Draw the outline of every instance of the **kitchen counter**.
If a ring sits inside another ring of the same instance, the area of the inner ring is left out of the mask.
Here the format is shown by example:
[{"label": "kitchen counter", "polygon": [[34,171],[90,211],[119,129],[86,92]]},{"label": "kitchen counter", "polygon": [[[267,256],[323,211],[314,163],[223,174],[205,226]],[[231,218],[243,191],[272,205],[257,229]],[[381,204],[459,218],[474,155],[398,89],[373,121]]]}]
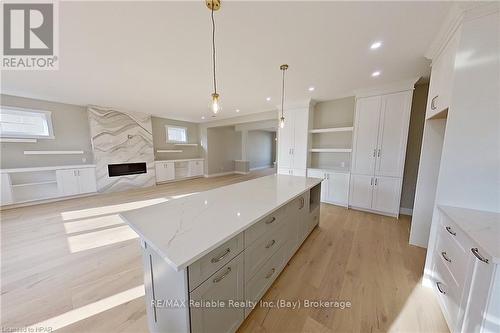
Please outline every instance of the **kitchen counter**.
[{"label": "kitchen counter", "polygon": [[120,214],[123,219],[136,231],[144,242],[153,249],[176,271],[182,270],[229,239],[248,228],[265,216],[284,205],[321,182],[321,179],[282,175],[271,175],[195,194],[163,203],[126,212]]},{"label": "kitchen counter", "polygon": [[438,208],[447,216],[457,224],[460,229],[467,235],[488,254],[492,257],[492,261],[497,264],[500,264],[500,213],[482,211],[456,207],[442,205],[438,205]]},{"label": "kitchen counter", "polygon": [[186,159],[169,159],[159,160],[155,160],[155,162],[180,162],[191,161],[204,160],[204,158],[188,158]]}]

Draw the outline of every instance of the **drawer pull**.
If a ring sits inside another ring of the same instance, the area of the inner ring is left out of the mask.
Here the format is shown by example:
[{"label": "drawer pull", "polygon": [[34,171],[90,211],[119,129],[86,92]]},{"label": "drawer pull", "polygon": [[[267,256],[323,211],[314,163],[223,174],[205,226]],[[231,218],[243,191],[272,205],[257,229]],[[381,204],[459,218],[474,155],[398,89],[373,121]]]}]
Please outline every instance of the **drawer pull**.
[{"label": "drawer pull", "polygon": [[455,232],[450,228],[452,227],[447,226],[446,229],[451,235],[456,236],[456,232]]},{"label": "drawer pull", "polygon": [[483,262],[488,264],[489,262],[489,260],[488,259],[483,257],[483,256],[479,254],[479,252],[478,248],[472,248],[471,250],[474,255],[480,260]]},{"label": "drawer pull", "polygon": [[443,294],[445,294],[447,293],[443,290],[441,288],[442,283],[440,282],[436,282],[436,285],[439,292]]},{"label": "drawer pull", "polygon": [[267,249],[268,249],[273,246],[276,242],[274,239],[270,241],[265,247]]},{"label": "drawer pull", "polygon": [[300,205],[299,209],[300,209],[304,208],[305,204],[305,200],[302,196],[300,199]]},{"label": "drawer pull", "polygon": [[272,268],[269,273],[264,277],[267,279],[269,278],[275,273],[276,269],[274,268]]},{"label": "drawer pull", "polygon": [[212,263],[216,263],[220,261],[226,257],[230,252],[230,248],[227,248],[224,253],[222,253],[219,257],[213,258],[211,260]]},{"label": "drawer pull", "polygon": [[265,224],[272,224],[276,219],[277,218],[273,217],[271,219],[265,222]]},{"label": "drawer pull", "polygon": [[438,96],[437,94],[436,96],[432,98],[431,103],[431,109],[434,110],[437,108],[435,104],[435,100],[439,97]]},{"label": "drawer pull", "polygon": [[442,252],[441,253],[442,257],[448,262],[451,262],[451,259],[449,259],[446,252],[444,251]]},{"label": "drawer pull", "polygon": [[228,267],[225,273],[220,276],[213,279],[213,282],[216,283],[217,283],[224,279],[231,271],[231,267]]}]

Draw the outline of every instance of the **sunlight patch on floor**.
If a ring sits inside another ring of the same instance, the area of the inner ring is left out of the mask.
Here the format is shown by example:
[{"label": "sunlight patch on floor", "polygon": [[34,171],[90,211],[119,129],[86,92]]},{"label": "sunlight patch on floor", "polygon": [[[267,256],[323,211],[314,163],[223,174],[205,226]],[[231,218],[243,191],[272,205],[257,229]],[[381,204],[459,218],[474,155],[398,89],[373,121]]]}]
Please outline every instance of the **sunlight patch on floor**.
[{"label": "sunlight patch on floor", "polygon": [[153,199],[138,201],[131,202],[120,204],[97,207],[87,209],[71,211],[63,212],[61,214],[62,219],[65,221],[92,217],[104,215],[114,214],[126,211],[162,203],[170,200],[166,198],[156,198]]},{"label": "sunlight patch on floor", "polygon": [[172,199],[177,199],[189,196],[200,193],[198,192],[194,192],[190,193],[178,195],[171,196]]},{"label": "sunlight patch on floor", "polygon": [[113,226],[124,225],[124,222],[118,214],[112,214],[114,215],[109,215],[92,218],[86,219],[77,220],[64,223],[64,227],[67,234],[71,234],[85,231],[89,231],[94,230],[100,228]]},{"label": "sunlight patch on floor", "polygon": [[50,328],[54,331],[90,317],[120,305],[131,301],[145,295],[144,285],[140,285],[109,297],[70,311],[35,324],[27,328],[26,332],[43,332],[42,328]]},{"label": "sunlight patch on floor", "polygon": [[74,253],[104,246],[137,238],[139,237],[129,226],[126,225],[113,228],[71,236],[67,238],[68,245],[71,253]]}]

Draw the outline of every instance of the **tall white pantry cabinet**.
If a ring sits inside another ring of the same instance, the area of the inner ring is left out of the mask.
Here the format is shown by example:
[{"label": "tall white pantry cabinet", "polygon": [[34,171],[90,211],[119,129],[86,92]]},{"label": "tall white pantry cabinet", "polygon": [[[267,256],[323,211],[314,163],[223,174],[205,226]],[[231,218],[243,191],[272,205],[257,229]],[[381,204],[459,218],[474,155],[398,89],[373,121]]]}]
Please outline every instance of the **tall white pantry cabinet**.
[{"label": "tall white pantry cabinet", "polygon": [[356,101],[353,146],[351,165],[351,175],[349,201],[350,207],[398,217],[407,140],[414,80],[404,88],[392,93],[383,92],[377,95],[358,96]]}]

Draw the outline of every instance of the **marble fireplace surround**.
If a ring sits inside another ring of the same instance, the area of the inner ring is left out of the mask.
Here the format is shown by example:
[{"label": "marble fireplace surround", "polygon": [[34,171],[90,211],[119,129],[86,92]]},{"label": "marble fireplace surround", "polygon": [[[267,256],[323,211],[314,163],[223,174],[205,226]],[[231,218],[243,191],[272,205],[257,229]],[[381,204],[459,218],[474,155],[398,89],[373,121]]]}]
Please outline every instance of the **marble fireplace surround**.
[{"label": "marble fireplace surround", "polygon": [[[96,168],[97,187],[99,192],[111,192],[120,191],[132,188],[151,186],[155,185],[154,155],[151,116],[146,114],[133,112],[124,112],[96,106],[88,106],[88,113],[92,146]],[[108,164],[137,163],[145,162],[147,166],[147,173],[121,176],[108,177]]]}]

